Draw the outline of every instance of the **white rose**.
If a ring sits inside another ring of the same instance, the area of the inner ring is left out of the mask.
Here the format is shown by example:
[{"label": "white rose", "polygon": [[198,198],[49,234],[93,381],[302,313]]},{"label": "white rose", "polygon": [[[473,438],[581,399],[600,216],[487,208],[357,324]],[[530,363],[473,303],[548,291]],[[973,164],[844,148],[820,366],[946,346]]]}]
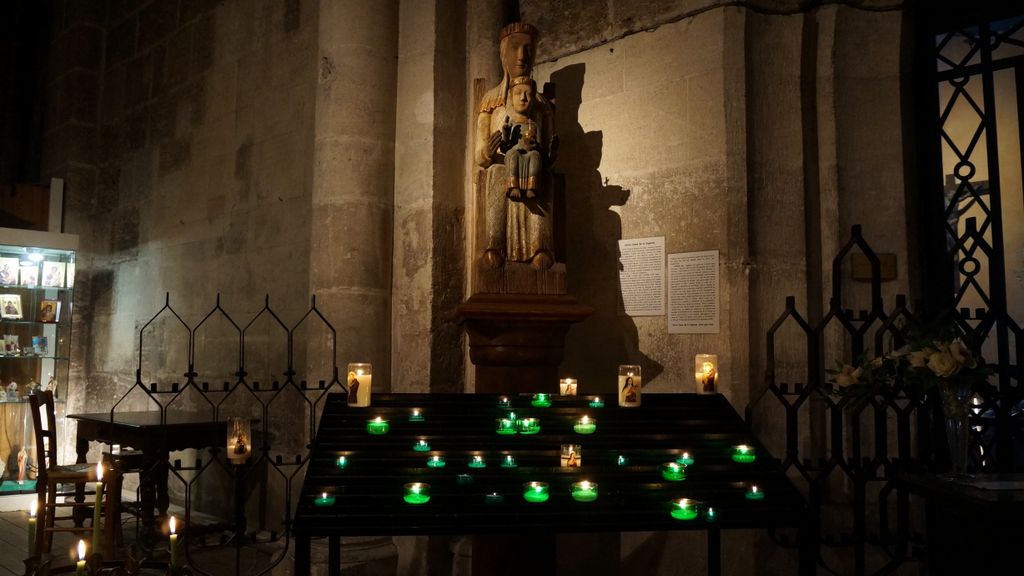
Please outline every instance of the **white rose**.
[{"label": "white rose", "polygon": [[956,374],[961,367],[949,352],[934,352],[928,356],[927,367],[937,376],[943,378],[947,378]]},{"label": "white rose", "polygon": [[836,384],[841,387],[846,387],[859,382],[859,378],[862,373],[862,369],[858,367],[856,369],[849,365],[844,365],[840,372],[836,377]]},{"label": "white rose", "polygon": [[970,350],[960,341],[956,340],[951,343],[949,349],[950,354],[960,366],[967,366],[968,368],[972,368],[976,367],[976,361]]}]

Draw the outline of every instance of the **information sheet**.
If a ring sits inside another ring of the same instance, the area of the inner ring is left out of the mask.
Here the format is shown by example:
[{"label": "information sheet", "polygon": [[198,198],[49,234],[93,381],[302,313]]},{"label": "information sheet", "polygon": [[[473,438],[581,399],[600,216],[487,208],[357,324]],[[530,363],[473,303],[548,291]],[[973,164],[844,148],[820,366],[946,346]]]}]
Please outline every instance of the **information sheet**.
[{"label": "information sheet", "polygon": [[619,280],[622,307],[618,313],[632,316],[659,316],[665,314],[665,237],[650,237],[637,239],[619,240],[620,265]]},{"label": "information sheet", "polygon": [[668,254],[668,332],[678,334],[715,334],[719,332],[719,251],[712,251]]}]

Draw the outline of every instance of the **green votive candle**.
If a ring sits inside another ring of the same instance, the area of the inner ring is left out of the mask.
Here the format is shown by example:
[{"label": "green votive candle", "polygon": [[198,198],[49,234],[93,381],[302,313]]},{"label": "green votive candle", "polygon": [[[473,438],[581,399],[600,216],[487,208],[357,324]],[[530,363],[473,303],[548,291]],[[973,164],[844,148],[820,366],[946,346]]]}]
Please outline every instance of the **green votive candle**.
[{"label": "green votive candle", "polygon": [[526,435],[536,434],[540,432],[540,421],[536,418],[524,418],[518,421],[518,425],[519,433]]},{"label": "green votive candle", "polygon": [[314,505],[322,507],[327,506],[332,506],[335,502],[335,497],[325,492],[319,497],[314,500]]},{"label": "green votive candle", "polygon": [[460,486],[467,486],[473,484],[473,479],[472,475],[468,474],[458,474],[456,477],[456,484]]},{"label": "green votive candle", "polygon": [[514,456],[509,454],[504,456],[502,460],[501,467],[506,468],[516,468],[518,465]]},{"label": "green votive candle", "polygon": [[501,435],[513,435],[517,433],[516,424],[515,420],[508,418],[502,418],[497,420],[496,429],[497,433]]},{"label": "green votive candle", "polygon": [[406,503],[418,505],[427,503],[430,499],[430,485],[425,483],[417,482],[404,484],[404,499]]},{"label": "green votive candle", "polygon": [[475,468],[477,469],[486,467],[486,462],[482,455],[475,455],[471,457],[467,465],[471,468]]},{"label": "green votive candle", "polygon": [[372,435],[383,435],[388,433],[389,429],[389,425],[388,421],[379,416],[368,421],[366,427],[368,433]]},{"label": "green votive candle", "polygon": [[549,488],[547,482],[529,482],[523,485],[523,497],[527,502],[536,503],[546,502],[549,498]]},{"label": "green votive candle", "polygon": [[595,396],[590,398],[588,405],[591,408],[604,408],[604,402],[601,397]]},{"label": "green votive candle", "polygon": [[754,447],[747,445],[737,445],[732,448],[732,453],[731,457],[733,461],[740,463],[751,463],[755,461],[756,456]]},{"label": "green votive candle", "polygon": [[573,427],[574,431],[579,434],[593,434],[596,430],[596,420],[592,419],[589,416],[585,415],[576,421]]},{"label": "green votive candle", "polygon": [[687,498],[681,498],[681,499],[670,502],[670,513],[672,517],[678,520],[690,520],[695,519],[698,515],[697,507],[695,502]]},{"label": "green votive candle", "polygon": [[689,452],[684,451],[676,460],[676,462],[684,466],[689,466],[693,464],[695,459],[691,456]]},{"label": "green votive candle", "polygon": [[629,460],[628,456],[621,454],[617,456],[616,460],[616,464],[619,466],[625,466],[629,465]]},{"label": "green votive candle", "polygon": [[533,407],[544,408],[551,406],[551,398],[549,394],[545,393],[537,393],[532,396],[531,404]]},{"label": "green votive candle", "polygon": [[668,481],[682,481],[686,479],[685,468],[686,467],[676,462],[670,462],[662,465],[661,468],[661,474],[663,478]]},{"label": "green votive candle", "polygon": [[430,451],[430,444],[424,439],[419,439],[413,446],[413,450],[419,452],[425,452]]},{"label": "green votive candle", "polygon": [[446,463],[445,460],[442,456],[435,455],[428,458],[427,463],[427,468],[444,468]]},{"label": "green votive candle", "polygon": [[422,422],[425,420],[423,414],[421,410],[417,408],[412,410],[409,416],[408,420],[411,422]]},{"label": "green votive candle", "polygon": [[503,504],[504,500],[503,495],[497,492],[493,492],[485,495],[485,503],[489,505],[498,505]]},{"label": "green votive candle", "polygon": [[708,507],[703,514],[704,519],[708,522],[714,522],[718,519],[718,514],[716,510],[712,507]]},{"label": "green votive candle", "polygon": [[585,481],[576,482],[572,484],[571,493],[573,499],[580,502],[591,502],[597,499],[598,495],[598,484],[583,480]]},{"label": "green votive candle", "polygon": [[498,404],[500,408],[505,409],[511,409],[511,402],[509,398],[504,396],[499,398]]},{"label": "green votive candle", "polygon": [[745,495],[748,500],[755,500],[759,501],[764,499],[765,495],[763,491],[760,491],[756,485],[752,485]]},{"label": "green votive candle", "polygon": [[349,460],[346,456],[342,455],[338,457],[336,462],[337,468],[342,470],[346,469],[349,464]]}]

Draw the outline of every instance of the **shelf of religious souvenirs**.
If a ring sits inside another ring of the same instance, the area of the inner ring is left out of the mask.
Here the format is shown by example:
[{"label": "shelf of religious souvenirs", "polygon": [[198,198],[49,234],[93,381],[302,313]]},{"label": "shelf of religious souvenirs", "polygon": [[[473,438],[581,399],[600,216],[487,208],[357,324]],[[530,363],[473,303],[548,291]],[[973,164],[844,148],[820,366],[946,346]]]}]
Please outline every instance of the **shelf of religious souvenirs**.
[{"label": "shelf of religious souvenirs", "polygon": [[58,419],[63,417],[70,367],[70,350],[77,239],[72,235],[0,228],[0,409],[2,416],[0,423],[0,494],[12,491],[30,491],[34,466],[34,440],[27,395],[38,389],[53,389],[58,401]]},{"label": "shelf of religious souvenirs", "polygon": [[724,396],[717,394],[644,394],[641,402],[639,377],[620,375],[617,396],[544,394],[505,396],[482,394],[374,394],[363,404],[351,395],[332,394],[327,399],[298,506],[295,533],[302,538],[374,534],[503,533],[535,530],[569,532],[799,527],[807,512],[806,503],[777,463],[758,442]]}]

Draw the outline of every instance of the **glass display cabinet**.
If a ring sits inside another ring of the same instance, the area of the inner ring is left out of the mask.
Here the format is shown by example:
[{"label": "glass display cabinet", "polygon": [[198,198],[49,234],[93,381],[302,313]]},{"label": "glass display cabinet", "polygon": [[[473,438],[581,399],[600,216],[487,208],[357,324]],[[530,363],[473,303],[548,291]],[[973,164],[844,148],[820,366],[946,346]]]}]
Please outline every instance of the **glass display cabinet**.
[{"label": "glass display cabinet", "polygon": [[0,494],[34,490],[35,449],[32,420],[28,399],[29,393],[36,389],[53,390],[57,401],[58,427],[64,418],[69,376],[75,260],[79,237],[72,235],[0,228],[0,471]]}]

